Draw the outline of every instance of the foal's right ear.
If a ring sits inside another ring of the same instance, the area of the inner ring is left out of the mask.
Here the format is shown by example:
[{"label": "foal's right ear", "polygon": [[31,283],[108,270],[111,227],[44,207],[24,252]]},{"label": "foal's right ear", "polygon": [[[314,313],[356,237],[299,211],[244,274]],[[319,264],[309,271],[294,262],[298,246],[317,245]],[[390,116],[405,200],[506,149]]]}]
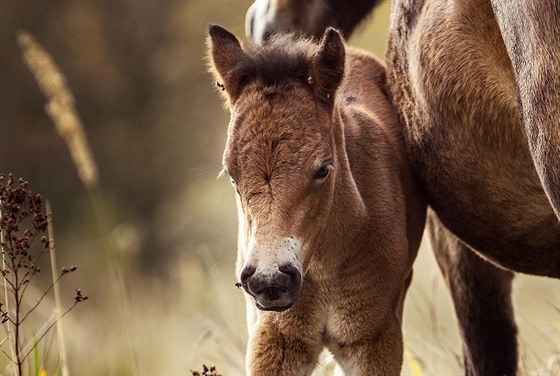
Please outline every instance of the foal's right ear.
[{"label": "foal's right ear", "polygon": [[339,32],[334,29],[329,27],[325,32],[319,45],[311,60],[309,83],[313,86],[315,94],[326,103],[333,104],[335,93],[343,78],[345,62],[345,49],[344,42]]},{"label": "foal's right ear", "polygon": [[235,69],[240,61],[242,61],[245,54],[238,39],[230,32],[221,26],[215,25],[209,25],[209,36],[207,40],[209,60],[210,60],[210,69],[217,81],[216,84],[224,93],[228,102],[231,103],[237,99],[241,90],[241,79],[235,76]]}]

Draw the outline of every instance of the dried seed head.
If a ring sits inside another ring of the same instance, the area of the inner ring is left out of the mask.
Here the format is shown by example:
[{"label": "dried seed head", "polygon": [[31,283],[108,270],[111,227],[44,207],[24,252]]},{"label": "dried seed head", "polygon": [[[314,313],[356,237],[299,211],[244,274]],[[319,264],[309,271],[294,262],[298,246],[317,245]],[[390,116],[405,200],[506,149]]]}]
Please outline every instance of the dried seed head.
[{"label": "dried seed head", "polygon": [[65,274],[73,272],[77,270],[77,266],[73,265],[69,268],[65,266],[62,267],[60,274],[61,276]]},{"label": "dried seed head", "polygon": [[36,79],[41,90],[48,100],[46,107],[46,111],[54,123],[58,132],[66,143],[81,180],[88,189],[97,186],[98,180],[97,166],[93,157],[80,119],[75,108],[73,96],[66,84],[64,76],[49,54],[32,35],[24,31],[19,31],[17,37],[18,43],[23,53],[24,60]]},{"label": "dried seed head", "polygon": [[[2,276],[8,279],[9,269],[17,276],[18,269],[25,269],[22,275],[27,276],[19,281],[24,284],[28,283],[32,276],[41,270],[35,263],[39,256],[46,251],[43,245],[40,250],[38,255],[33,251],[32,243],[36,236],[41,237],[41,243],[45,244],[43,238],[47,238],[43,235],[47,228],[46,216],[42,207],[42,199],[40,195],[35,195],[29,190],[27,181],[19,179],[16,186],[14,176],[10,173],[4,185],[5,176],[0,175],[0,229],[3,235],[2,248],[2,253],[12,261],[2,269]],[[26,228],[20,231],[20,226]],[[11,282],[17,284],[17,279]]]},{"label": "dried seed head", "polygon": [[74,298],[76,302],[80,302],[84,301],[88,299],[88,296],[82,294],[80,289],[76,289],[76,292]]}]

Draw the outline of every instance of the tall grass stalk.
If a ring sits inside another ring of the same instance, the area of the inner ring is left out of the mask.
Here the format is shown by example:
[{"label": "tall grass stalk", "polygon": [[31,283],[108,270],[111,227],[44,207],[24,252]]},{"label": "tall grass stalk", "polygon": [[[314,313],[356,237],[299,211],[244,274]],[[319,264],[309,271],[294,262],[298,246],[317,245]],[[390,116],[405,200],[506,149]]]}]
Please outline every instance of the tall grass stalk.
[{"label": "tall grass stalk", "polygon": [[40,89],[47,98],[46,111],[53,121],[58,132],[68,146],[72,159],[77,167],[80,178],[88,188],[96,186],[98,182],[98,173],[96,164],[94,160],[80,119],[75,108],[75,100],[71,92],[66,85],[65,78],[51,57],[33,37],[25,31],[18,31],[17,36],[17,41],[23,52],[24,60],[36,79]]},{"label": "tall grass stalk", "polygon": [[132,312],[125,286],[120,256],[107,223],[105,206],[102,193],[99,186],[98,170],[81,121],[74,105],[75,100],[65,81],[65,77],[48,52],[26,31],[20,31],[17,35],[17,41],[23,53],[24,60],[35,77],[40,89],[47,98],[46,112],[54,123],[58,132],[68,146],[71,156],[80,178],[88,192],[102,236],[105,242],[105,257],[114,282],[120,315],[120,326],[124,332],[129,359],[130,366],[134,374],[140,374],[138,358],[131,339],[130,326]]},{"label": "tall grass stalk", "polygon": [[[41,368],[43,368],[39,366],[40,361],[40,357],[39,350],[38,346],[36,346],[33,351],[34,357],[34,365],[33,374],[36,376],[38,376]],[[35,333],[34,332],[33,337],[34,341],[36,337]]]},{"label": "tall grass stalk", "polygon": [[92,187],[88,189],[91,202],[94,208],[96,218],[105,242],[105,256],[108,263],[109,270],[111,270],[113,275],[112,278],[115,282],[117,297],[119,304],[121,316],[121,324],[124,332],[130,365],[134,375],[141,375],[139,362],[137,354],[132,342],[130,331],[130,323],[133,316],[131,307],[124,280],[124,274],[122,268],[122,261],[114,240],[113,234],[110,231],[106,219],[104,200],[100,190],[96,187]]},{"label": "tall grass stalk", "polygon": [[[52,278],[54,286],[55,310],[57,317],[62,313],[59,284],[55,283],[58,277],[57,274],[58,268],[56,258],[56,252],[54,238],[54,230],[52,220],[52,216],[49,216],[47,222],[48,236],[50,240],[49,244]],[[63,322],[62,320],[57,320],[56,323],[57,337],[61,370],[61,376],[67,376],[69,375],[66,349],[64,337]],[[50,203],[47,199],[46,206],[47,213],[52,213]]]}]

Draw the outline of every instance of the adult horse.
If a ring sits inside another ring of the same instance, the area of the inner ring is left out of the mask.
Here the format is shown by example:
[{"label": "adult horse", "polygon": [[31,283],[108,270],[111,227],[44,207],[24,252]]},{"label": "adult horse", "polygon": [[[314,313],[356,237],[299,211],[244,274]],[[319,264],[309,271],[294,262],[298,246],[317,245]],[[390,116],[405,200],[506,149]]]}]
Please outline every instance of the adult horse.
[{"label": "adult horse", "polygon": [[[516,328],[511,300],[511,285],[514,271],[558,278],[560,274],[560,5],[556,0],[530,1],[476,0],[393,0],[389,41],[386,58],[389,91],[403,125],[411,164],[432,209],[429,214],[428,225],[432,246],[451,293],[463,340],[465,373],[469,375],[514,375],[517,368]],[[325,26],[339,27],[347,37],[378,1],[317,0],[304,2],[293,0],[257,0],[247,14],[247,33],[254,40],[261,43],[269,35],[280,31],[296,29],[307,35],[320,35]]]},{"label": "adult horse", "polygon": [[408,164],[401,126],[385,90],[385,68],[371,55],[345,46],[340,35],[333,29],[328,29],[320,43],[286,37],[277,38],[262,48],[242,48],[235,36],[219,26],[211,26],[209,32],[211,66],[231,112],[223,164],[237,192],[239,231],[237,272],[247,297],[248,322],[250,335],[247,356],[247,370],[249,375],[310,375],[324,346],[329,348],[344,372],[355,375],[399,375],[402,365],[403,351],[401,320],[404,298],[412,276],[412,267],[424,229],[426,205],[416,186]]}]

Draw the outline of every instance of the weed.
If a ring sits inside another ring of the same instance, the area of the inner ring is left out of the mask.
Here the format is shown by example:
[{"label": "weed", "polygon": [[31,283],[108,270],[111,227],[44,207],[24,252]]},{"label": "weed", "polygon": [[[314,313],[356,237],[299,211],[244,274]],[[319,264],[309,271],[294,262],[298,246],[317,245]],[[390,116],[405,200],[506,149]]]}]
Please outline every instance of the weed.
[{"label": "weed", "polygon": [[202,372],[196,371],[191,371],[192,376],[220,376],[222,375],[218,373],[215,366],[208,367],[205,365],[203,365],[203,369]]},{"label": "weed", "polygon": [[[4,176],[0,174],[0,243],[2,254],[2,266],[0,270],[4,287],[4,301],[0,303],[0,315],[2,324],[7,326],[6,331],[11,347],[11,355],[5,354],[14,365],[17,375],[22,375],[23,367],[26,360],[34,351],[37,345],[58,321],[79,303],[88,298],[77,289],[73,304],[62,313],[58,313],[55,319],[42,330],[38,336],[34,337],[30,345],[24,346],[22,342],[23,336],[23,325],[31,313],[36,310],[43,300],[63,276],[76,270],[75,266],[68,268],[64,267],[59,274],[45,290],[38,300],[27,309],[23,303],[28,288],[31,282],[40,271],[39,261],[43,255],[53,249],[53,239],[49,239],[45,234],[49,225],[51,214],[43,212],[41,195],[35,195],[29,190],[27,181],[20,179],[16,185],[13,177],[10,173],[4,185]],[[40,246],[33,247],[34,240],[40,238]]]}]

